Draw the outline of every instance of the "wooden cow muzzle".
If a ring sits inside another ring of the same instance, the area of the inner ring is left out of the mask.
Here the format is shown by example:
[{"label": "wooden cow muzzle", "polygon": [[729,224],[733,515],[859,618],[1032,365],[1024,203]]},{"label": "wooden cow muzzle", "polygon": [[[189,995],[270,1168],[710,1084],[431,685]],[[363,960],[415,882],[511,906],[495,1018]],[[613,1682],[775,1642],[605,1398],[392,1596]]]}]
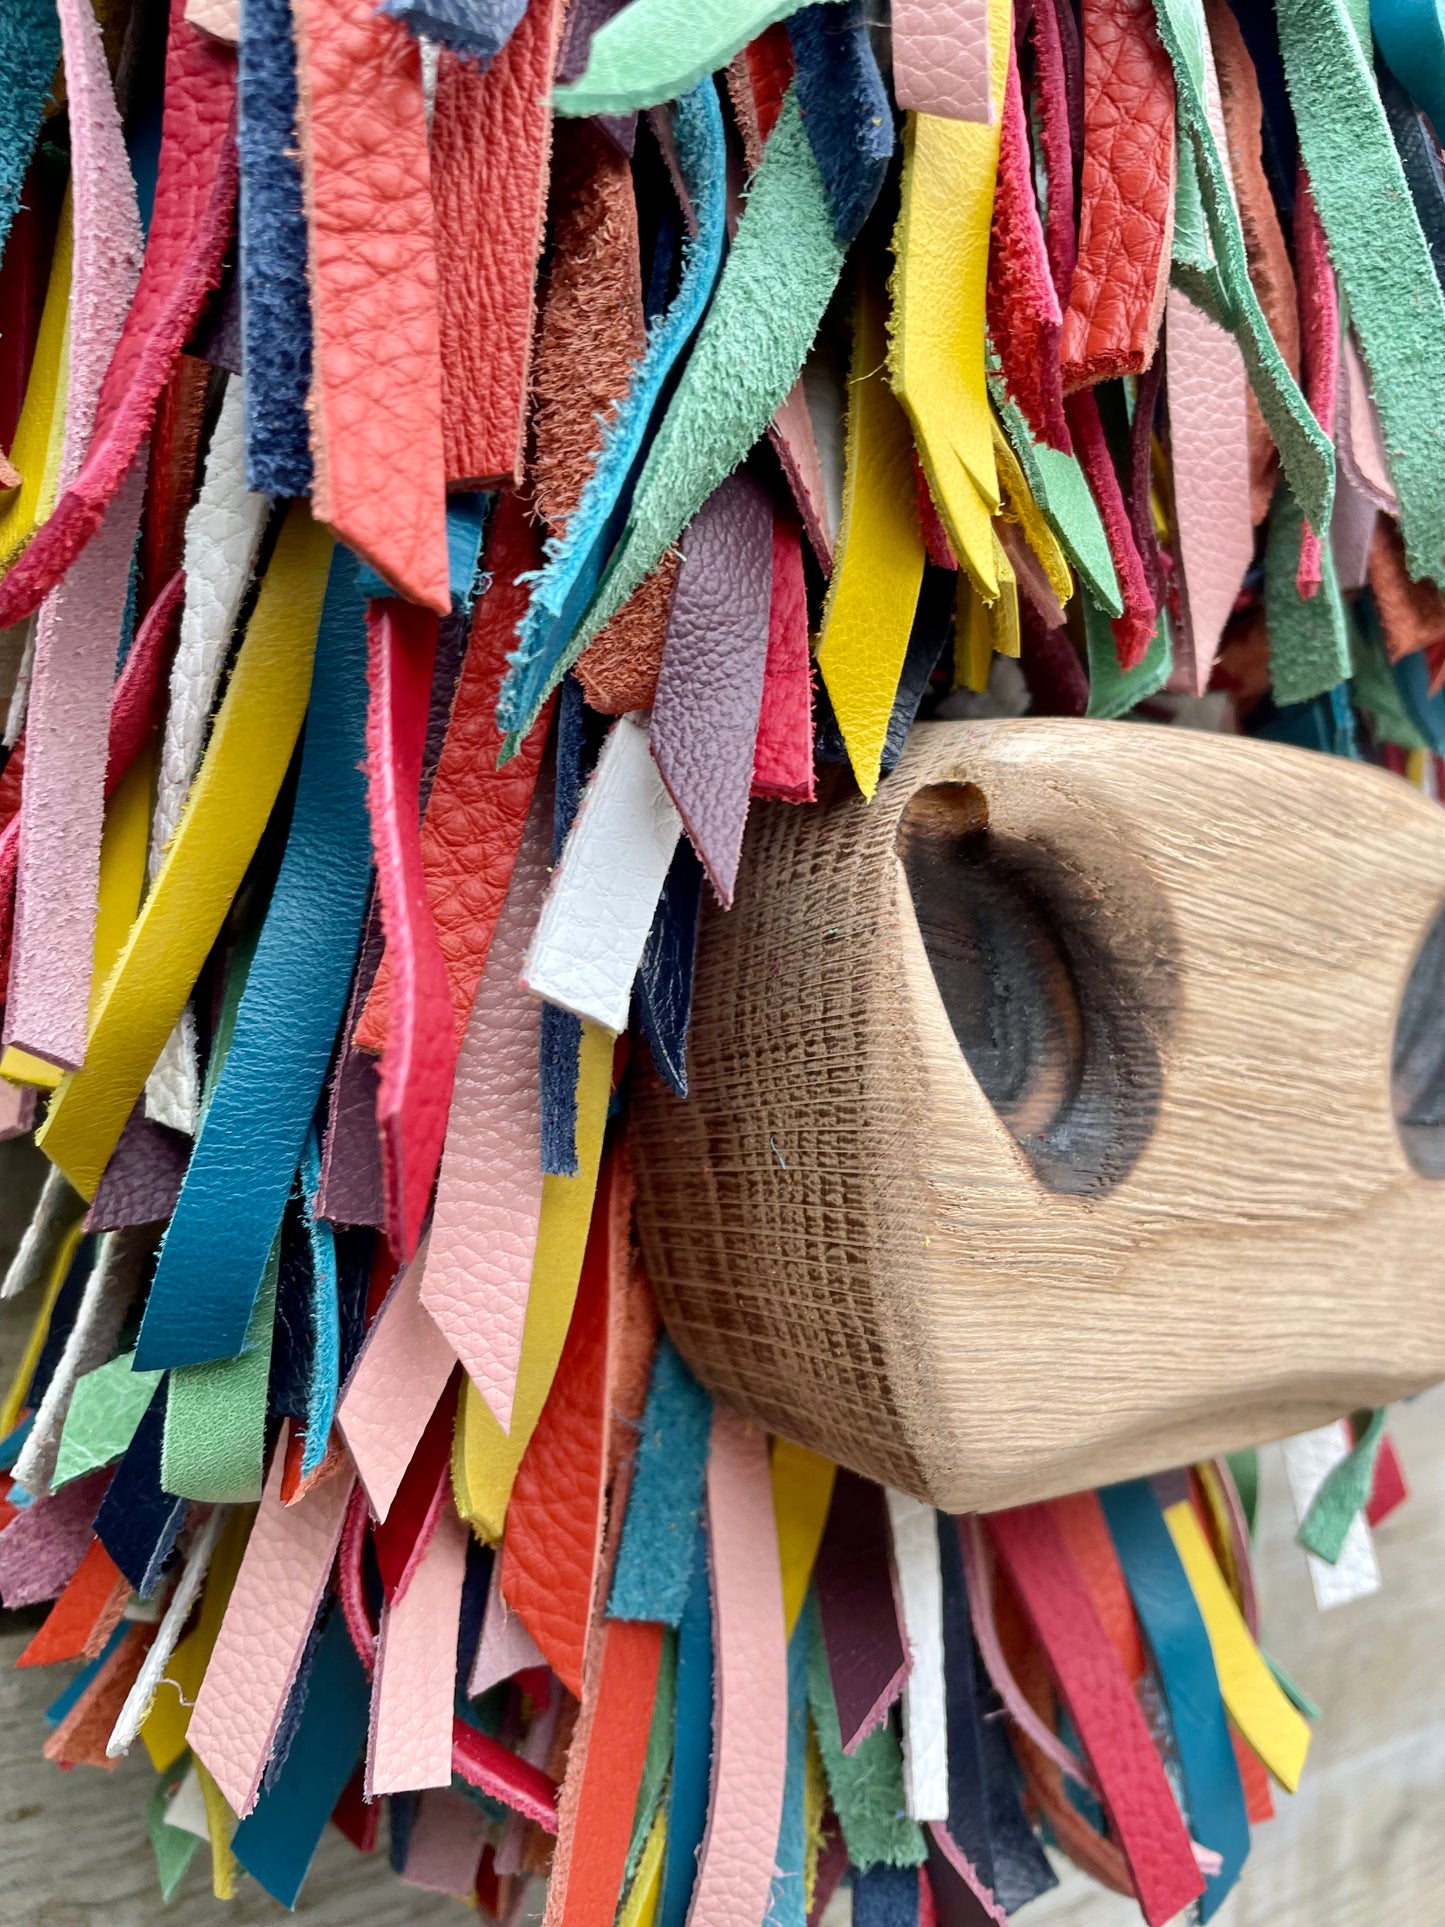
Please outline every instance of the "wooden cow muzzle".
[{"label": "wooden cow muzzle", "polygon": [[674,1340],[709,1387],[774,1430],[950,1511],[992,1509],[1137,1475],[1312,1426],[1445,1378],[1445,1181],[1445,1027],[1444,812],[1384,772],[1289,748],[1130,724],[1028,721],[923,726],[872,804],[842,794],[818,810],[755,805],[734,911],[705,914],[685,1103],[641,1071],[633,1124],[643,1254]]}]

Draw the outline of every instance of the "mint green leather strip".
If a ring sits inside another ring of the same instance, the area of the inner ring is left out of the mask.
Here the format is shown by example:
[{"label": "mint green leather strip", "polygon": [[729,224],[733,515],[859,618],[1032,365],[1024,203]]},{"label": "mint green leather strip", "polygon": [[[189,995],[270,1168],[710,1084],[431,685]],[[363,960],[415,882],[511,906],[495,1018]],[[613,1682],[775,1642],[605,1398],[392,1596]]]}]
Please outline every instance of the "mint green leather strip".
[{"label": "mint green leather strip", "polygon": [[54,1490],[78,1477],[118,1460],[128,1448],[160,1382],[161,1372],[132,1370],[133,1354],[127,1353],[82,1376],[75,1386],[68,1409],[51,1486]]},{"label": "mint green leather strip", "polygon": [[562,115],[620,114],[674,100],[709,74],[726,66],[737,52],[766,28],[796,10],[797,0],[633,0],[598,30],[591,41],[586,69],[575,82],[555,89],[553,106]]},{"label": "mint green leather strip", "polygon": [[1115,720],[1164,687],[1173,669],[1172,636],[1167,612],[1160,613],[1154,634],[1143,658],[1132,670],[1124,671],[1119,668],[1117,647],[1108,616],[1086,588],[1083,603],[1085,632],[1088,654],[1089,681],[1088,718]]},{"label": "mint green leather strip", "polygon": [[234,1357],[174,1369],[170,1375],[162,1460],[162,1489],[175,1495],[218,1503],[259,1500],[262,1492],[266,1410],[279,1266],[279,1232],[269,1257],[242,1351]]},{"label": "mint green leather strip", "polygon": [[1369,1501],[1379,1449],[1384,1436],[1387,1414],[1383,1407],[1370,1412],[1368,1421],[1350,1452],[1333,1467],[1317,1491],[1308,1514],[1297,1535],[1299,1545],[1332,1565],[1338,1562],[1352,1523]]}]

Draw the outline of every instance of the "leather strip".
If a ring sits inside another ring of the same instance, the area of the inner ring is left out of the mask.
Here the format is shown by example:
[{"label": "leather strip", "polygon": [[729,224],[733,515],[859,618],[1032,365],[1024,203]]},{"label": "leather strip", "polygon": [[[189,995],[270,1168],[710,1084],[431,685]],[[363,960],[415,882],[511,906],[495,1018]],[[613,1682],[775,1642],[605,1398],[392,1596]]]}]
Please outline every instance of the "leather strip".
[{"label": "leather strip", "polygon": [[367,1798],[386,1792],[450,1786],[454,1682],[453,1667],[444,1660],[455,1652],[468,1534],[450,1506],[446,1506],[406,1594],[384,1606],[376,1658],[366,1775]]},{"label": "leather strip", "polygon": [[833,1462],[781,1438],[775,1440],[770,1459],[770,1474],[779,1545],[785,1632],[790,1641],[805,1601],[830,1508],[836,1472]]},{"label": "leather strip", "polygon": [[468,1697],[476,1699],[499,1683],[546,1663],[520,1616],[509,1609],[501,1591],[501,1562],[498,1558],[493,1565],[480,1640],[467,1682]]},{"label": "leather strip", "polygon": [[[0,513],[0,564],[9,567],[50,512],[64,428],[67,368],[66,347],[74,242],[72,195],[67,194],[62,203],[48,271],[46,291],[20,412],[9,451],[10,465],[20,473],[20,486]],[[25,671],[24,664],[11,700],[5,742],[13,745],[23,719]],[[49,460],[53,441],[54,467]]]},{"label": "leather strip", "polygon": [[15,1299],[51,1276],[59,1252],[68,1235],[84,1215],[83,1204],[60,1170],[52,1167],[47,1170],[32,1214],[0,1285],[0,1302]]},{"label": "leather strip", "polygon": [[[1067,453],[1070,447],[1059,370],[1063,318],[1033,186],[1033,162],[1015,49],[1011,45],[1003,108],[996,189],[992,217],[987,308],[989,336],[1000,361],[1003,380],[1024,414],[1036,438]],[[1051,5],[1042,5],[1039,11],[1052,13]]]},{"label": "leather strip", "polygon": [[188,22],[216,38],[233,45],[238,41],[240,29],[239,22],[240,0],[186,0],[186,17]]},{"label": "leather strip", "polygon": [[1185,1828],[1122,1667],[1117,1662],[1056,1526],[1044,1508],[1030,1506],[990,1516],[985,1525],[1058,1677],[1072,1720],[1097,1775],[1102,1798],[1137,1887],[1141,1908],[1152,1927],[1160,1927],[1204,1891]]},{"label": "leather strip", "polygon": [[94,1532],[143,1600],[155,1592],[189,1510],[185,1498],[163,1489],[163,1442],[171,1386],[156,1388],[113,1475],[95,1519]]},{"label": "leather strip", "polygon": [[1224,1704],[1240,1733],[1288,1792],[1297,1786],[1310,1740],[1309,1728],[1278,1686],[1251,1638],[1188,1500],[1167,1506],[1164,1517],[1206,1624]]},{"label": "leather strip", "polygon": [[904,1783],[909,1816],[919,1822],[948,1820],[950,1808],[942,1633],[943,1598],[938,1543],[938,1518],[933,1509],[889,1488],[885,1493],[891,1530],[893,1562],[911,1665],[904,1689]]},{"label": "leather strip", "polygon": [[[614,1033],[626,1029],[632,985],[682,824],[650,754],[646,729],[628,715],[613,724],[545,899],[525,961],[523,979],[530,992]],[[605,920],[599,928],[598,905],[605,906]]]},{"label": "leather strip", "polygon": [[182,566],[185,522],[194,494],[213,369],[206,361],[184,352],[178,356],[159,403],[148,452],[145,488],[147,503],[137,555],[136,609],[148,615],[155,601]]},{"label": "leather strip", "polygon": [[855,1753],[861,1741],[886,1721],[889,1708],[903,1691],[912,1666],[890,1573],[888,1516],[884,1492],[843,1468],[836,1475],[828,1521],[817,1557],[814,1579],[842,1747],[846,1755]]},{"label": "leather strip", "polygon": [[147,1715],[198,1596],[227,1515],[223,1508],[216,1508],[199,1524],[187,1549],[184,1564],[154,1638],[107,1741],[105,1751],[107,1759],[118,1759],[129,1752]]},{"label": "leather strip", "polygon": [[80,1563],[37,1632],[14,1662],[19,1667],[54,1664],[69,1660],[97,1658],[117,1626],[131,1597],[131,1586],[99,1541],[93,1538]]},{"label": "leather strip", "polygon": [[405,1866],[399,1877],[405,1884],[444,1893],[473,1904],[479,1887],[479,1861],[488,1838],[488,1822],[476,1803],[456,1791],[433,1789],[420,1799],[408,1840]]},{"label": "leather strip", "polygon": [[1067,558],[1102,607],[1114,618],[1122,613],[1123,602],[1103,523],[1077,457],[1035,442],[1022,415],[1000,388],[993,394],[1001,425],[1023,471],[1028,490]]},{"label": "leather strip", "polygon": [[801,531],[793,517],[775,511],[773,528],[772,573],[768,646],[752,775],[752,796],[794,802],[814,801],[812,674]]},{"label": "leather strip", "polygon": [[443,1516],[449,1491],[450,1461],[457,1409],[455,1374],[435,1406],[384,1520],[374,1523],[371,1543],[386,1605],[395,1605],[405,1596]]},{"label": "leather strip", "polygon": [[383,925],[394,974],[375,1116],[381,1141],[388,1240],[395,1256],[404,1263],[415,1253],[443,1148],[455,1063],[455,1034],[447,976],[425,887],[418,821],[418,798],[437,630],[435,617],[393,597],[368,604],[370,706],[367,725],[368,795]]},{"label": "leather strip", "polygon": [[788,24],[794,59],[797,96],[806,132],[827,191],[836,237],[845,248],[857,238],[878,198],[896,142],[891,104],[873,48],[860,0],[822,0],[793,12]]},{"label": "leather strip", "polygon": [[54,8],[44,0],[21,0],[9,18],[5,62],[4,104],[0,109],[0,253],[4,247],[21,201],[24,182],[61,51],[59,26]]},{"label": "leather strip", "polygon": [[1265,554],[1265,607],[1269,646],[1270,677],[1275,701],[1280,704],[1304,702],[1331,691],[1351,675],[1349,630],[1330,549],[1321,550],[1321,588],[1308,599],[1298,593],[1298,563],[1306,521],[1291,492],[1284,490],[1278,499],[1270,522]]},{"label": "leather strip", "polygon": [[[1083,142],[1082,109],[1082,51],[1072,6],[1063,9],[1055,0],[1046,0],[1032,11],[1034,74],[1032,122],[1046,179],[1052,184],[1044,214],[1044,233],[1052,278],[1061,313],[1069,298],[1077,252],[1075,221],[1075,184]],[[1073,72],[1078,109],[1077,144],[1073,139],[1069,75]]]},{"label": "leather strip", "polygon": [[607,1606],[609,1617],[657,1621],[676,1627],[682,1622],[693,1577],[696,1525],[701,1508],[713,1404],[664,1333],[654,1359],[631,1486]]},{"label": "leather strip", "polygon": [[[1324,1611],[1380,1590],[1381,1578],[1368,1520],[1362,1511],[1354,1512],[1332,1562],[1306,1546],[1311,1581],[1318,1609]],[[1309,1522],[1311,1509],[1332,1472],[1348,1458],[1351,1446],[1345,1422],[1337,1422],[1284,1441],[1285,1466],[1296,1516],[1302,1529]]]},{"label": "leather strip", "polygon": [[817,660],[860,790],[869,798],[876,788],[887,730],[917,607],[925,556],[911,474],[912,446],[908,420],[890,391],[885,377],[886,343],[883,313],[876,291],[863,282],[855,306],[844,502],[836,565],[828,587]]},{"label": "leather strip", "polygon": [[605,1032],[586,1024],[581,1042],[577,1132],[578,1172],[575,1177],[546,1176],[510,1430],[504,1433],[470,1382],[464,1389],[454,1468],[459,1510],[486,1538],[499,1539],[517,1469],[552,1386],[575,1300],[596,1184],[607,1107],[611,1092],[612,1040]]},{"label": "leather strip", "polygon": [[656,1927],[678,1927],[686,1921],[697,1876],[698,1855],[706,1829],[715,1722],[713,1629],[705,1529],[694,1519],[682,1534],[686,1554],[680,1557],[674,1549],[672,1562],[684,1565],[686,1602],[682,1610],[677,1637],[676,1709],[673,1724],[673,1752],[666,1821],[666,1851],[662,1865]]},{"label": "leather strip", "polygon": [[438,72],[431,159],[436,219],[445,474],[451,486],[521,481],[534,322],[534,285],[544,233],[552,121],[547,96],[563,12],[555,0],[535,0],[496,59],[486,68],[444,49]]},{"label": "leather strip", "polygon": [[76,1573],[92,1539],[93,1522],[111,1475],[100,1471],[75,1482],[48,1499],[38,1499],[9,1520],[0,1532],[0,1596],[10,1610],[56,1598]]},{"label": "leather strip", "polygon": [[107,985],[91,1029],[84,1069],[62,1081],[37,1140],[85,1196],[91,1196],[154,1059],[186,999],[268,819],[298,735],[306,705],[329,539],[299,505],[291,508],[261,590],[202,765],[160,872]]},{"label": "leather strip", "polygon": [[[21,1356],[12,1376],[0,1410],[0,1437],[8,1436],[18,1424],[46,1355],[51,1322],[62,1299],[67,1281],[75,1263],[83,1234],[81,1225],[72,1223],[56,1246],[48,1267],[44,1293],[34,1314]],[[68,1317],[69,1294],[62,1312]]]},{"label": "leather strip", "polygon": [[576,80],[555,89],[556,111],[573,116],[625,113],[677,98],[711,74],[727,66],[735,55],[791,10],[784,0],[718,0],[702,18],[679,0],[634,0],[599,28],[591,40],[585,70]]},{"label": "leather strip", "polygon": [[1098,1493],[1082,1493],[1050,1501],[1050,1512],[1067,1545],[1071,1559],[1087,1589],[1101,1623],[1131,1682],[1137,1686],[1145,1671],[1145,1658],[1139,1623]]},{"label": "leather strip", "polygon": [[311,1351],[304,1416],[303,1479],[319,1471],[330,1445],[341,1370],[340,1286],[335,1237],[331,1226],[316,1216],[316,1201],[320,1185],[320,1155],[314,1122],[308,1129],[301,1162],[300,1182],[311,1260],[309,1304]]},{"label": "leather strip", "polygon": [[376,1517],[384,1520],[437,1403],[454,1369],[453,1353],[421,1305],[419,1291],[427,1254],[424,1247],[400,1276],[372,1324],[345,1387],[337,1411],[338,1423]]},{"label": "leather strip", "polygon": [[313,510],[395,591],[444,616],[450,609],[446,543],[437,286],[426,125],[418,48],[404,27],[374,10],[368,0],[294,0],[299,82],[298,126],[306,191],[314,359],[310,400]]},{"label": "leather strip", "polygon": [[808,1687],[809,1705],[829,1792],[847,1850],[847,1860],[860,1869],[880,1862],[898,1866],[922,1864],[927,1851],[922,1832],[906,1815],[899,1744],[888,1723],[864,1737],[852,1755],[844,1753],[816,1601],[811,1599],[805,1609],[809,1640]]},{"label": "leather strip", "polygon": [[[1340,366],[1340,320],[1339,303],[1326,238],[1302,162],[1295,199],[1294,241],[1302,324],[1305,395],[1320,425],[1333,441]],[[1307,598],[1318,592],[1323,579],[1322,535],[1307,527],[1302,538],[1296,585],[1300,595]]]},{"label": "leather strip", "polygon": [[773,505],[762,485],[742,471],[724,481],[705,502],[682,538],[683,560],[673,600],[648,740],[652,758],[723,908],[731,907],[748,806],[769,637]]},{"label": "leather strip", "polygon": [[106,1653],[92,1677],[86,1680],[83,1690],[69,1706],[43,1747],[43,1757],[66,1769],[82,1765],[105,1765],[104,1740],[142,1662],[152,1635],[151,1627],[133,1625],[119,1630],[114,1646]]},{"label": "leather strip", "polygon": [[1123,614],[1111,620],[1121,670],[1133,669],[1142,661],[1154,632],[1156,612],[1144,568],[1133,538],[1126,506],[1101,423],[1095,398],[1085,389],[1071,394],[1064,405],[1078,457],[1103,522],[1124,605]]},{"label": "leather strip", "polygon": [[[353,556],[339,545],[333,552],[320,623],[298,784],[285,852],[250,966],[225,1064],[210,1098],[176,1211],[165,1236],[136,1350],[142,1370],[232,1356],[242,1345],[263,1269],[275,1240],[322,1085],[349,984],[370,880],[370,848],[365,819],[364,758],[367,702],[361,639],[365,620]],[[224,1219],[229,1229],[223,1248],[217,1249],[213,1227]]]},{"label": "leather strip", "polygon": [[988,0],[901,0],[892,17],[893,95],[899,108],[952,119],[987,123],[993,116],[988,84],[989,62]]},{"label": "leather strip", "polygon": [[788,1733],[786,1778],[770,1900],[763,1927],[807,1927],[807,1875],[809,1820],[807,1813],[807,1751],[809,1720],[807,1697],[808,1633],[807,1626],[796,1629],[788,1639],[787,1656],[788,1681],[787,1692]]},{"label": "leather strip", "polygon": [[276,1316],[279,1252],[279,1239],[264,1269],[242,1347],[234,1357],[175,1368],[168,1376],[162,1477],[165,1489],[192,1498],[215,1502],[252,1502],[260,1497],[263,1487],[267,1424],[267,1399]]},{"label": "leather strip", "polygon": [[642,956],[634,989],[635,1011],[654,1064],[671,1089],[681,1098],[687,1095],[687,1047],[704,872],[690,843],[679,839]]},{"label": "leather strip", "polygon": [[207,293],[216,283],[230,227],[237,177],[231,131],[234,96],[234,59],[184,20],[184,0],[171,0],[161,147],[153,213],[140,281],[100,389],[93,434],[82,464],[41,531],[0,584],[0,628],[8,627],[35,608],[97,533],[149,429],[157,401]]},{"label": "leather strip", "polygon": [[166,1689],[158,1693],[140,1734],[156,1771],[165,1772],[185,1753],[190,1712],[208,1665],[249,1539],[254,1516],[249,1509],[231,1510],[212,1556],[194,1629],[180,1641],[165,1674]]},{"label": "leather strip", "polygon": [[139,1373],[133,1370],[133,1353],[125,1352],[92,1368],[74,1388],[56,1455],[53,1484],[56,1488],[120,1458],[128,1448],[152,1400],[161,1375],[153,1372]]}]

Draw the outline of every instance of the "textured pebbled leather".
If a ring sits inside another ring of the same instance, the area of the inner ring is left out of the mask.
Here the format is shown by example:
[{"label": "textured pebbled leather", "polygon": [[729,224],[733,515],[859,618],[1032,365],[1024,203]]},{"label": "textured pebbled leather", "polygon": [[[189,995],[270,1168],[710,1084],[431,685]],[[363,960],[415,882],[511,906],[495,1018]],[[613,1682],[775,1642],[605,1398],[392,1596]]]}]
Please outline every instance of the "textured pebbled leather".
[{"label": "textured pebbled leather", "polygon": [[138,553],[137,609],[148,612],[155,599],[183,563],[185,521],[194,496],[213,371],[206,361],[187,352],[178,356],[159,403],[149,446],[146,486],[147,501]]},{"label": "textured pebbled leather", "polygon": [[957,120],[987,123],[992,117],[989,83],[988,0],[899,0],[892,13],[893,88],[898,108]]},{"label": "textured pebbled leather", "polygon": [[774,513],[768,647],[752,775],[752,796],[794,802],[812,802],[814,794],[812,703],[813,692],[806,591],[800,530],[795,519],[781,512]]},{"label": "textured pebbled leather", "polygon": [[890,1488],[885,1492],[891,1532],[892,1558],[911,1666],[904,1690],[904,1782],[909,1816],[916,1821],[947,1821],[950,1809],[943,1645],[943,1600],[936,1511]]},{"label": "textured pebbled leather", "polygon": [[396,1281],[371,1326],[338,1403],[337,1420],[376,1518],[384,1520],[437,1404],[454,1370],[454,1356],[421,1304],[419,1290],[426,1255],[424,1248]]},{"label": "textured pebbled leather", "polygon": [[649,752],[646,730],[629,715],[614,723],[553,877],[524,965],[524,980],[530,992],[616,1033],[626,1028],[632,984],[682,824]]},{"label": "textured pebbled leather", "polygon": [[1169,278],[1175,169],[1175,105],[1173,72],[1157,33],[1150,0],[1085,0],[1083,12],[1085,126],[1078,256],[1061,338],[1065,392],[1127,373],[1141,374],[1154,356]]},{"label": "textured pebbled leather", "polygon": [[722,483],[698,513],[682,538],[683,561],[674,595],[649,736],[652,756],[722,906],[731,905],[747,812],[769,640],[773,510],[767,491],[744,470]]},{"label": "textured pebbled leather", "polygon": [[264,1495],[189,1722],[188,1743],[212,1775],[233,1811],[243,1818],[254,1806],[278,1728],[335,1555],[353,1479],[345,1472],[323,1482],[291,1506],[282,1505],[280,1489],[285,1454],[277,1445]]},{"label": "textured pebbled leather", "polygon": [[545,892],[550,858],[550,800],[543,787],[527,823],[460,1054],[421,1293],[421,1300],[501,1426],[510,1427],[543,1190],[537,1069],[538,1007],[519,982],[523,956]]},{"label": "textured pebbled leather", "polygon": [[237,176],[231,130],[234,100],[233,55],[184,21],[184,0],[171,0],[161,149],[153,211],[139,284],[102,382],[92,436],[80,469],[58,499],[48,522],[0,584],[0,629],[32,611],[96,534],[143,441],[173,363],[218,275],[231,223]]},{"label": "textured pebbled leather", "polygon": [[396,591],[444,615],[450,608],[446,543],[437,290],[426,122],[417,45],[401,24],[375,12],[369,0],[292,0],[297,34],[300,139],[308,213],[314,357],[310,408],[314,512]]},{"label": "textured pebbled leather", "polygon": [[1051,1514],[1069,1550],[1069,1555],[1093,1602],[1096,1613],[1131,1682],[1137,1685],[1145,1670],[1145,1660],[1139,1625],[1106,1519],[1096,1493],[1082,1493],[1049,1502]]},{"label": "textured pebbled leather", "polygon": [[450,1658],[456,1647],[468,1534],[448,1502],[404,1596],[384,1606],[377,1649],[366,1773],[367,1798],[386,1792],[450,1786],[454,1675]]},{"label": "textured pebbled leather", "polygon": [[501,480],[520,482],[533,332],[535,276],[543,239],[551,142],[550,83],[563,9],[554,0],[532,0],[510,40],[487,69],[444,49],[439,67],[431,149],[437,228],[445,469],[448,484],[474,486]]}]

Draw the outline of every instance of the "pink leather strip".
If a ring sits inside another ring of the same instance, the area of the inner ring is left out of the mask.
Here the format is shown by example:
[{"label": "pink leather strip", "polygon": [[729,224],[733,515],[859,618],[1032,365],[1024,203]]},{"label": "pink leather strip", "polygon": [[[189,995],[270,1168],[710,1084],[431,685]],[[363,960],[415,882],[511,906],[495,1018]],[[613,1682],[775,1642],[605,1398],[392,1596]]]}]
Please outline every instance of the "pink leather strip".
[{"label": "pink leather strip", "polygon": [[1390,479],[1379,419],[1373,401],[1369,377],[1352,329],[1343,342],[1338,397],[1338,428],[1337,451],[1342,472],[1351,484],[1384,514],[1398,515],[1398,501]]},{"label": "pink leather strip", "polygon": [[508,1606],[501,1589],[501,1561],[499,1557],[494,1563],[481,1637],[467,1686],[469,1697],[476,1699],[491,1687],[545,1661],[519,1614]]},{"label": "pink leather strip", "polygon": [[404,1870],[400,1876],[405,1884],[450,1895],[469,1903],[473,1901],[479,1862],[488,1831],[488,1818],[475,1802],[463,1794],[434,1788],[421,1797],[411,1830]]},{"label": "pink leather strip", "polygon": [[310,401],[314,512],[401,594],[443,615],[449,611],[441,418],[441,369],[427,127],[418,43],[405,26],[365,0],[294,0],[298,63],[298,125],[306,190],[314,359]]},{"label": "pink leather strip", "polygon": [[422,1302],[504,1430],[510,1429],[542,1199],[538,1065],[540,1007],[520,983],[523,959],[547,889],[551,851],[551,784],[539,784],[476,997],[458,1064],[421,1294]]},{"label": "pink leather strip", "polygon": [[387,598],[368,604],[370,703],[368,717],[369,806],[387,951],[393,965],[388,1027],[377,1100],[388,1240],[395,1255],[405,1263],[415,1252],[443,1148],[454,1066],[454,1031],[447,974],[425,886],[418,815],[420,783],[437,635],[435,615],[398,599]]},{"label": "pink leather strip", "polygon": [[217,283],[231,227],[237,180],[233,122],[236,62],[229,51],[185,21],[183,0],[171,0],[161,147],[153,212],[140,280],[101,387],[92,437],[79,472],[59,497],[53,513],[0,584],[0,629],[11,625],[34,609],[96,534],[149,429],[161,391],[208,293]]},{"label": "pink leather strip", "polygon": [[988,123],[991,119],[987,0],[895,0],[892,14],[893,74],[895,96],[898,107],[950,119]]},{"label": "pink leather strip", "polygon": [[[1339,302],[1324,231],[1302,158],[1297,173],[1294,227],[1296,282],[1300,307],[1305,396],[1322,429],[1333,438],[1339,381],[1340,357]],[[1299,595],[1308,598],[1317,593],[1322,581],[1322,536],[1304,523],[1296,582]]]},{"label": "pink leather strip", "polygon": [[344,1473],[324,1482],[288,1508],[280,1500],[285,1453],[278,1441],[261,1504],[189,1724],[188,1741],[238,1816],[244,1817],[254,1806],[277,1729],[335,1557],[353,1479]]},{"label": "pink leather strip", "polygon": [[557,1831],[556,1787],[545,1772],[458,1717],[453,1723],[452,1772],[550,1833]]},{"label": "pink leather strip", "polygon": [[189,23],[221,41],[233,46],[238,42],[240,0],[186,0],[186,18]]},{"label": "pink leather strip", "polygon": [[787,1747],[787,1667],[778,1548],[764,1431],[720,1404],[714,1410],[706,1488],[714,1603],[715,1671],[714,1754],[711,1800],[688,1927],[737,1927],[737,1922],[761,1920],[768,1905],[783,1798]]},{"label": "pink leather strip", "polygon": [[426,1255],[424,1248],[401,1275],[372,1323],[338,1405],[337,1419],[375,1515],[384,1519],[456,1362],[450,1348],[420,1303],[419,1288]]},{"label": "pink leather strip", "polygon": [[447,1504],[409,1586],[402,1596],[384,1608],[377,1652],[366,1775],[367,1798],[386,1792],[450,1786],[455,1659],[468,1533],[451,1506]]},{"label": "pink leather strip", "polygon": [[801,536],[796,520],[790,514],[774,513],[768,647],[752,774],[752,796],[807,803],[814,799],[812,700],[812,669]]}]

